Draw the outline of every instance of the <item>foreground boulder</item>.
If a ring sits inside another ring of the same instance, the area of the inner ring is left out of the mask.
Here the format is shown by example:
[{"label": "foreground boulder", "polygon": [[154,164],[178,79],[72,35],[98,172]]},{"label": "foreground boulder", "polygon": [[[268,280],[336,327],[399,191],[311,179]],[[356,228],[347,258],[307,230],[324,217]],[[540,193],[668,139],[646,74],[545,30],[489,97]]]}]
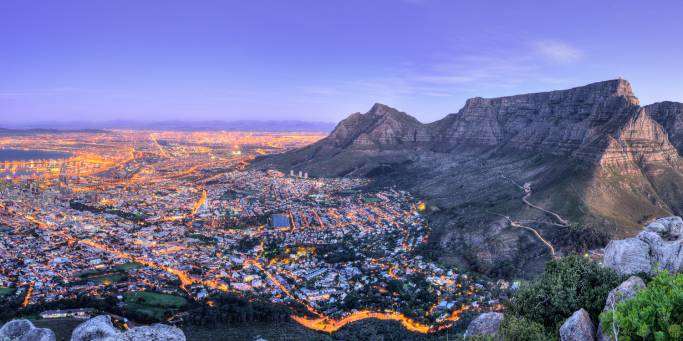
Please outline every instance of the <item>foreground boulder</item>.
[{"label": "foreground boulder", "polygon": [[113,326],[111,319],[109,315],[100,315],[86,321],[77,326],[72,333],[71,341],[88,341],[101,340],[118,336],[121,332]]},{"label": "foreground boulder", "polygon": [[22,319],[20,320],[13,320],[6,323],[0,329],[0,341],[55,341],[57,336],[49,329],[41,328],[37,328],[28,320]]},{"label": "foreground boulder", "polygon": [[619,303],[625,300],[632,298],[636,295],[637,291],[642,289],[646,287],[645,283],[640,277],[634,276],[630,276],[627,280],[623,282],[616,288],[610,291],[607,298],[605,306],[604,311],[609,310],[616,306]]},{"label": "foreground boulder", "polygon": [[[637,291],[646,287],[645,282],[640,277],[632,276],[623,282],[616,288],[609,292],[603,311],[613,310],[620,302],[633,298],[636,295]],[[598,326],[597,337],[598,341],[614,341],[611,337],[603,334],[602,329],[603,327],[601,321]]]},{"label": "foreground boulder", "polygon": [[486,313],[480,315],[470,323],[463,337],[484,336],[493,336],[497,334],[503,321],[504,317],[503,313],[492,312]]},{"label": "foreground boulder", "polygon": [[644,231],[634,237],[621,240],[613,240],[606,246],[603,262],[606,267],[610,268],[623,275],[631,275],[639,273],[653,274],[655,270],[667,270],[671,272],[681,272],[683,268],[683,220],[679,216],[658,219],[646,227]]},{"label": "foreground boulder", "polygon": [[88,320],[78,326],[72,334],[71,341],[132,341],[136,340],[155,341],[185,341],[186,337],[180,329],[172,326],[157,324],[132,328],[128,331],[122,332],[115,328],[112,323],[109,315],[101,315]]},{"label": "foreground boulder", "polygon": [[586,310],[582,308],[574,313],[564,322],[559,331],[561,341],[593,341],[596,339],[595,332],[595,328],[590,318],[590,316]]}]

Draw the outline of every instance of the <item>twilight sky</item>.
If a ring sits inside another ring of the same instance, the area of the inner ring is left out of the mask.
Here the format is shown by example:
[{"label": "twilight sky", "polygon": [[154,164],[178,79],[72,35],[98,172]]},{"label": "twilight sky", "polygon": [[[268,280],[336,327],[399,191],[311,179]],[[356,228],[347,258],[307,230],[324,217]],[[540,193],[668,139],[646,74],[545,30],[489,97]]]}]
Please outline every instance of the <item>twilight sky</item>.
[{"label": "twilight sky", "polygon": [[336,121],[355,111],[366,112],[374,102],[382,102],[412,114],[425,123],[460,109],[468,97],[491,97],[566,88],[618,77],[629,79],[642,103],[669,100],[683,101],[683,5],[678,1],[580,0],[565,1],[363,0],[272,0],[224,1],[129,0],[1,0],[0,5],[0,122],[11,122],[132,119],[141,120],[179,119],[184,120],[288,119]]}]

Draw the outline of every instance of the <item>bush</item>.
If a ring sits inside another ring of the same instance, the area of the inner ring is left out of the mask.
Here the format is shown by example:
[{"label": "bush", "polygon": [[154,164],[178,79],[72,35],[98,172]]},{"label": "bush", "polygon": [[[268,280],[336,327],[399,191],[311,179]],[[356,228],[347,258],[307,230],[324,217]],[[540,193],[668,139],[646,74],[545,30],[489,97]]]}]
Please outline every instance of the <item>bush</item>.
[{"label": "bush", "polygon": [[598,264],[584,257],[576,256],[568,256],[548,263],[544,272],[539,279],[527,285],[523,285],[515,294],[510,303],[509,312],[515,315],[541,324],[549,331],[556,333],[562,323],[575,311],[583,308],[588,311],[592,319],[596,321],[604,306],[609,291],[620,284],[621,277],[611,270],[602,267]]},{"label": "bush", "polygon": [[[615,309],[604,312],[599,316],[603,324],[603,332],[609,335],[614,335],[613,329],[617,329],[619,340],[653,340],[662,341],[683,339],[682,327],[683,323],[683,274],[671,275],[667,272],[661,272],[649,282],[647,288],[638,291],[634,298],[620,302]],[[612,328],[616,322],[617,328]]]},{"label": "bush", "polygon": [[578,253],[583,253],[588,250],[606,245],[610,239],[608,233],[605,231],[604,226],[599,226],[588,224],[581,225],[574,223],[566,227],[562,232],[562,241],[566,249]]},{"label": "bush", "polygon": [[553,339],[546,332],[543,325],[536,322],[530,321],[524,318],[507,315],[503,323],[499,333],[504,341],[545,341]]}]

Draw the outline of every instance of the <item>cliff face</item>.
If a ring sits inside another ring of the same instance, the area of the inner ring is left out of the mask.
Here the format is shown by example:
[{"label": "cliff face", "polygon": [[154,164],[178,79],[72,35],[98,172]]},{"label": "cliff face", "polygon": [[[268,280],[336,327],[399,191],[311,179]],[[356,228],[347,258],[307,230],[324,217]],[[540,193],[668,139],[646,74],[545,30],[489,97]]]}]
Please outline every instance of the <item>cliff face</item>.
[{"label": "cliff face", "polygon": [[409,115],[378,103],[365,114],[356,113],[343,120],[328,137],[308,147],[257,161],[254,167],[304,170],[314,176],[371,176],[380,184],[400,185],[423,198],[436,210],[430,213],[433,230],[432,240],[445,255],[460,257],[467,263],[476,263],[486,271],[507,260],[531,269],[544,257],[543,246],[516,229],[512,229],[491,212],[504,212],[515,219],[526,219],[560,249],[572,243],[563,230],[553,226],[547,216],[520,203],[523,193],[515,184],[530,183],[534,189],[532,200],[580,225],[595,226],[614,237],[623,237],[636,232],[644,221],[659,216],[683,213],[683,174],[680,154],[683,147],[683,103],[664,102],[641,107],[628,82],[622,79],[595,83],[572,89],[495,98],[471,98],[458,112],[424,125]]},{"label": "cliff face", "polygon": [[615,80],[592,84],[574,89],[496,98],[491,99],[475,98],[468,100],[463,109],[439,122],[444,132],[441,138],[452,150],[466,146],[508,146],[558,155],[566,155],[574,153],[578,158],[595,156],[593,150],[586,153],[586,149],[599,135],[612,133],[620,123],[624,122],[638,104],[638,100],[633,94],[629,83],[623,80]]},{"label": "cliff face", "polygon": [[672,143],[677,149],[679,154],[683,153],[683,103],[666,101],[645,106],[644,108],[646,112],[666,130]]},{"label": "cliff face", "polygon": [[[366,114],[356,113],[339,123],[332,133],[318,145],[329,151],[347,149],[372,150],[378,151],[390,149],[417,148],[434,152],[448,152],[457,153],[470,148],[482,149],[500,147],[506,147],[572,157],[579,160],[598,161],[603,158],[603,150],[611,144],[610,136],[616,137],[621,134],[626,124],[631,124],[640,116],[639,126],[631,126],[626,138],[632,141],[663,137],[653,133],[648,125],[648,111],[641,113],[638,100],[633,93],[630,84],[624,80],[613,80],[565,90],[488,99],[478,97],[470,99],[458,113],[449,115],[443,119],[429,124],[422,124],[410,115],[381,104],[375,104]],[[637,128],[650,129],[642,132],[651,136],[638,136]],[[681,132],[683,136],[683,121]]]}]

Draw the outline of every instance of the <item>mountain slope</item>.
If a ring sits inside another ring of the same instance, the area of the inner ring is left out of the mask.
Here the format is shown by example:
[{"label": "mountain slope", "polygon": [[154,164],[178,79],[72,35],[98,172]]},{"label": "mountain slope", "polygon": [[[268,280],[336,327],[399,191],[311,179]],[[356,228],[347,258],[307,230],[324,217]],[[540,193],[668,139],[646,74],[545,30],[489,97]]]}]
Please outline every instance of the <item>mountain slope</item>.
[{"label": "mountain slope", "polygon": [[[678,148],[683,147],[683,105],[667,102],[641,108],[628,81],[620,79],[595,83],[572,89],[487,99],[475,98],[468,100],[462,109],[435,122],[424,124],[397,110],[377,103],[367,114],[356,113],[339,123],[330,136],[302,149],[258,160],[254,167],[303,170],[314,176],[369,176],[375,178],[375,185],[399,185],[425,199],[431,209],[429,215],[433,232],[431,240],[434,253],[443,259],[474,267],[481,271],[507,273],[501,266],[523,271],[538,269],[549,256],[545,246],[529,232],[510,225],[505,216],[535,229],[561,251],[576,248],[576,238],[569,226],[562,226],[549,214],[524,202],[525,193],[519,186],[527,182],[533,190],[527,201],[563,216],[575,225],[591,228],[584,233],[606,233],[616,238],[635,233],[644,221],[657,216],[683,213],[683,176]],[[596,247],[602,239],[583,241]]]}]

